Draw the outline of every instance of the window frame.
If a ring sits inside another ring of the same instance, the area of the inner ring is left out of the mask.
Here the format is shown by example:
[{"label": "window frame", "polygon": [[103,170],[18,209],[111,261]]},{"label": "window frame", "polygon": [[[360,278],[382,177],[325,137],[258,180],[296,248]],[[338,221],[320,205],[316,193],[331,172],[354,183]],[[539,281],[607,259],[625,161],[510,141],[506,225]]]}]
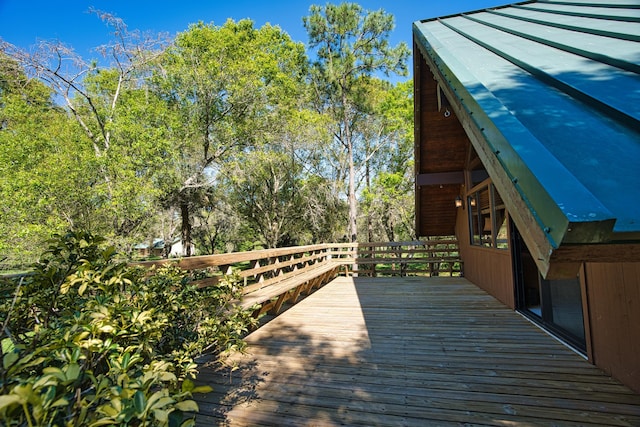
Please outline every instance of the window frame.
[{"label": "window frame", "polygon": [[[509,250],[508,235],[498,241],[499,234],[508,233],[508,213],[503,202],[497,206],[498,201],[502,200],[490,178],[475,185],[466,195],[466,202],[468,210],[469,242],[471,246],[503,250]],[[498,211],[504,211],[501,224],[498,224]]]}]

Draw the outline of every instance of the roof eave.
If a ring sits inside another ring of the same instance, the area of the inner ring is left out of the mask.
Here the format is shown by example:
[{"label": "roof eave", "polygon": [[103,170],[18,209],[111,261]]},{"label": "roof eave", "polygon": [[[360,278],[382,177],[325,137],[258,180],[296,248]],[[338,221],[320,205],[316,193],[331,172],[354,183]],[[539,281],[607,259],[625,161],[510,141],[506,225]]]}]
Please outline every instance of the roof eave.
[{"label": "roof eave", "polygon": [[[565,269],[552,268],[552,253],[562,245],[610,243],[616,220],[608,209],[604,206],[540,144],[533,138],[519,122],[509,114],[489,116],[486,111],[498,111],[502,107],[499,101],[479,83],[474,88],[474,93],[470,93],[466,86],[460,81],[460,76],[451,71],[449,64],[456,60],[452,55],[443,60],[439,52],[446,54],[446,50],[432,45],[427,39],[428,30],[420,27],[420,22],[416,22],[413,27],[416,44],[432,72],[440,84],[475,149],[501,195],[516,225],[521,232],[543,276],[552,275],[565,275]],[[530,138],[527,142],[529,154],[516,151],[501,129],[507,128],[519,138]],[[549,175],[549,168],[553,169],[552,182],[542,182],[536,172],[546,171],[543,175]],[[552,187],[560,182],[567,191],[557,191]]]}]

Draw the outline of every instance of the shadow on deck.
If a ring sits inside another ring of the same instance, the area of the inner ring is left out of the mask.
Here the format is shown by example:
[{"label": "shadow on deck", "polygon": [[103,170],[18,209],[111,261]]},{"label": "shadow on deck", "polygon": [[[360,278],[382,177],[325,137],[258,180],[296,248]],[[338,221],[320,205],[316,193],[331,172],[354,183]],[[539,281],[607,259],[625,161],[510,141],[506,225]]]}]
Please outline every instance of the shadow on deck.
[{"label": "shadow on deck", "polygon": [[241,425],[314,426],[355,425],[381,426],[510,425],[525,426],[544,425],[617,426],[640,425],[640,397],[613,379],[463,278],[351,278],[339,277],[247,337],[249,354],[233,357],[240,369],[202,370],[198,382],[213,385],[215,392],[199,396],[198,425]]}]

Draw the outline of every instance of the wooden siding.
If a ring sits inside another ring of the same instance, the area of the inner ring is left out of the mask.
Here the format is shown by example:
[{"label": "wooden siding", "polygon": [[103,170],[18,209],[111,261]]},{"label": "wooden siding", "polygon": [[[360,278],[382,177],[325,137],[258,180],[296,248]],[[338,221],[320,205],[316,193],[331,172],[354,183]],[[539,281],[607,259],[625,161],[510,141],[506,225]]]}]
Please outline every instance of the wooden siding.
[{"label": "wooden siding", "polygon": [[461,256],[464,262],[464,274],[466,278],[512,309],[515,309],[515,298],[513,270],[511,256],[511,250],[502,250],[472,246],[470,242],[469,226],[466,209],[458,209],[456,232],[458,238]]},{"label": "wooden siding", "polygon": [[[447,107],[448,102],[442,94],[440,98],[441,102],[440,110],[438,104],[438,84],[419,50],[414,48],[414,84],[416,89],[415,100],[415,175],[464,171],[468,139],[464,130],[451,107]],[[455,210],[454,201],[460,190],[460,185],[443,182],[430,185],[416,185],[416,216],[418,236],[438,236],[453,235],[455,226]]]},{"label": "wooden siding", "polygon": [[514,287],[511,258],[509,250],[500,250],[469,246],[469,245],[462,251],[465,262],[465,277],[472,282],[489,293],[511,309],[515,309]]},{"label": "wooden siding", "polygon": [[594,361],[597,365],[608,373],[616,377],[633,389],[640,392],[640,262],[634,263],[586,263],[585,270],[590,310],[590,326]]},{"label": "wooden siding", "polygon": [[438,186],[423,186],[418,189],[420,196],[420,202],[417,207],[421,215],[419,223],[420,227],[417,234],[422,237],[429,236],[446,236],[454,234],[455,224],[455,198],[459,193],[459,185],[443,185],[443,189]]},{"label": "wooden siding", "polygon": [[248,336],[248,353],[231,358],[239,369],[203,370],[198,380],[214,386],[214,392],[197,396],[200,407],[198,425],[305,426],[370,425],[383,426],[514,425],[619,426],[640,425],[640,396],[623,386],[463,278],[343,278],[335,280]]}]

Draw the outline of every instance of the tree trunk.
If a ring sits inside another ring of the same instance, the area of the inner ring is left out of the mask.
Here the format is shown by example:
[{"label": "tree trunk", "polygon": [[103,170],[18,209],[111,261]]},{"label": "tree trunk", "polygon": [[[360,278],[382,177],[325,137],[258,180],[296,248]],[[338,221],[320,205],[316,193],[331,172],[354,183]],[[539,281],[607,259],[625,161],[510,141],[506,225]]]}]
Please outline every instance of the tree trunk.
[{"label": "tree trunk", "polygon": [[[349,217],[348,230],[351,242],[357,242],[357,201],[355,191],[356,184],[355,181],[355,170],[353,146],[351,131],[349,124],[349,119],[345,108],[344,125],[344,143],[347,149],[349,173],[348,203],[349,205]],[[343,95],[343,105],[346,104],[346,100]]]},{"label": "tree trunk", "polygon": [[[353,244],[357,242],[357,201],[355,191],[355,168],[353,156],[353,149],[350,139],[349,141],[348,147],[349,163],[349,195],[348,199],[349,203],[349,228],[350,240]],[[359,268],[358,264],[354,263],[352,267],[352,275],[357,278]]]},{"label": "tree trunk", "polygon": [[183,247],[183,252],[184,256],[189,257],[191,256],[192,236],[191,237],[192,226],[190,220],[190,213],[189,204],[186,199],[182,199],[180,204],[181,216],[182,223],[181,224],[181,236]]},{"label": "tree trunk", "polygon": [[348,149],[349,153],[349,193],[348,197],[349,207],[349,226],[350,242],[357,242],[357,200],[355,192],[355,168],[353,156],[353,148],[350,140]]},{"label": "tree trunk", "polygon": [[[367,212],[367,226],[368,242],[373,242],[373,228],[371,212],[371,205]],[[368,161],[365,166],[366,174],[366,188],[370,193],[371,187],[371,176],[370,165]]]}]

